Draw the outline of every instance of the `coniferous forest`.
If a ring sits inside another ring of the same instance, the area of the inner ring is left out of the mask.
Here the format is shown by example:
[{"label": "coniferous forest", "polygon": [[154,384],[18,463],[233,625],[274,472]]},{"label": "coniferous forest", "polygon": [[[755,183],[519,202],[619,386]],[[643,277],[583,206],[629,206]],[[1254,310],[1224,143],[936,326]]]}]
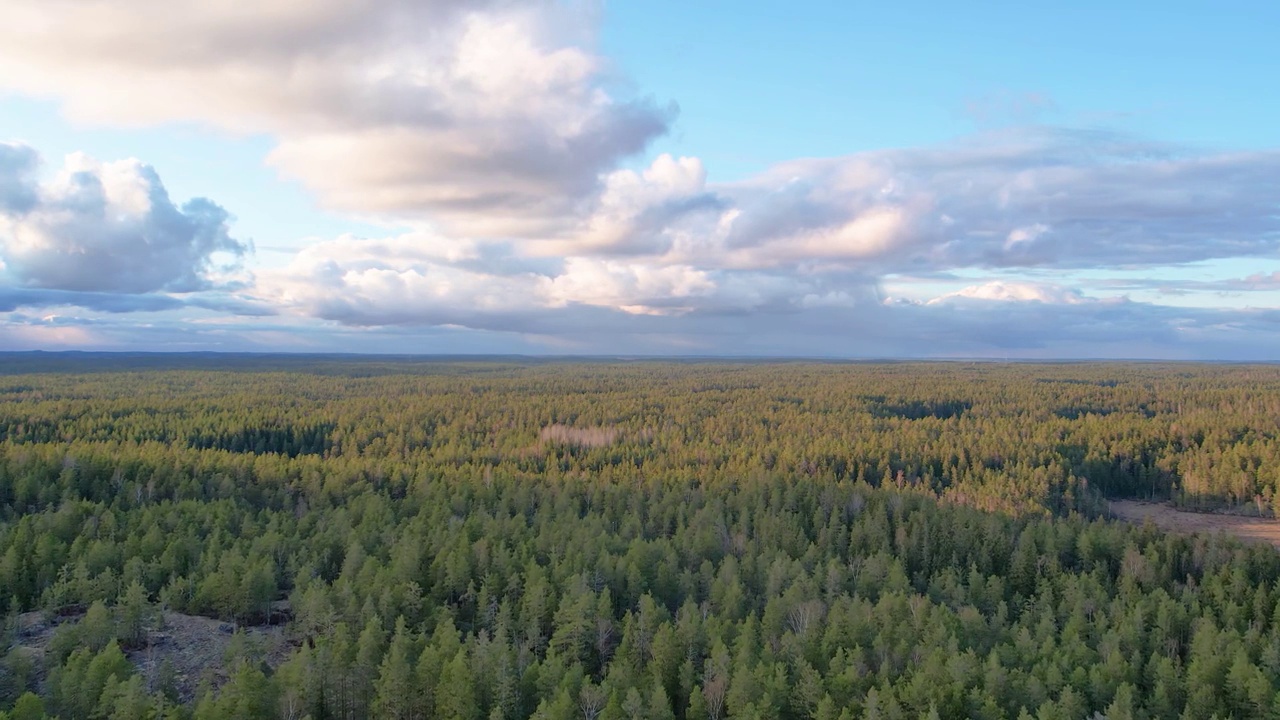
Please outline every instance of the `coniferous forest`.
[{"label": "coniferous forest", "polygon": [[0,609],[4,615],[0,718],[566,719],[897,718],[1280,718],[1280,557],[1273,548],[1220,535],[1178,535],[1108,519],[1109,499],[1165,501],[1185,510],[1275,517],[1280,509],[1280,367],[1225,365],[580,361],[242,356],[7,355],[0,358]]}]

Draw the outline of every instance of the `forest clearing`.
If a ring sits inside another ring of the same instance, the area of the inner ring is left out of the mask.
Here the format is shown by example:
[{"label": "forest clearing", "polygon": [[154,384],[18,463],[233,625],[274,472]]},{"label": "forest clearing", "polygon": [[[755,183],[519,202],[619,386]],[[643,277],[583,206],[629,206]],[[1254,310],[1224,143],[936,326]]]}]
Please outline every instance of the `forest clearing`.
[{"label": "forest clearing", "polygon": [[1246,541],[1265,542],[1280,549],[1280,521],[1269,519],[1210,512],[1196,512],[1177,509],[1166,503],[1134,500],[1111,500],[1109,506],[1110,512],[1117,518],[1138,524],[1149,521],[1162,530],[1178,533],[1211,533],[1222,532]]}]

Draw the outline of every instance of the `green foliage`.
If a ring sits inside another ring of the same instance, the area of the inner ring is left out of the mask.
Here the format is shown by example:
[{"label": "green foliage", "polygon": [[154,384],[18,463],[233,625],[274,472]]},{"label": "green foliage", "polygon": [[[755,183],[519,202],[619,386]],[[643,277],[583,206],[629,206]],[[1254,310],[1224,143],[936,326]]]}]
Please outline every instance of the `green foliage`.
[{"label": "green foliage", "polygon": [[148,630],[154,622],[154,612],[144,587],[136,579],[126,590],[120,600],[120,613],[118,636],[123,645],[130,648],[139,648],[145,646]]},{"label": "green foliage", "polygon": [[[1280,692],[1280,558],[1272,550],[1217,537],[1175,537],[1098,518],[1106,496],[1157,497],[1270,515],[1280,499],[1280,370],[1272,368],[1115,365],[541,364],[277,361],[278,367],[219,371],[182,366],[143,372],[0,374],[0,599],[11,613],[38,609],[82,618],[60,626],[46,649],[43,686],[15,634],[0,666],[9,716],[259,718],[652,718],[1081,718],[1268,717]],[[271,658],[244,633],[234,634],[220,677],[182,709],[171,664],[150,684],[138,672],[161,607],[247,625],[287,624],[288,656]]]},{"label": "green foliage", "polygon": [[128,681],[133,674],[133,668],[114,639],[99,652],[95,652],[89,647],[83,647],[71,654],[63,665],[53,669],[49,682],[51,700],[59,715],[66,717],[87,718],[91,716],[110,717],[114,712],[114,708],[121,698],[120,684]]},{"label": "green foliage", "polygon": [[241,662],[227,684],[223,686],[216,697],[207,696],[198,705],[194,715],[195,720],[259,720],[278,717],[277,685],[260,669],[247,662]]},{"label": "green foliage", "polygon": [[6,716],[7,720],[42,720],[47,717],[43,700],[33,693],[27,692],[18,698],[11,712]]}]

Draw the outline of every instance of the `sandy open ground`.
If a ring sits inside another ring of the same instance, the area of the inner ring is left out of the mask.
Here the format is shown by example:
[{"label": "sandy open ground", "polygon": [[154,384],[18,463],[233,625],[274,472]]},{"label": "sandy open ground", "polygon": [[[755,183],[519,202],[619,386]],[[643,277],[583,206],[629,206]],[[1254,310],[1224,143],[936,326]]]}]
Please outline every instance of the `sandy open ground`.
[{"label": "sandy open ground", "polygon": [[1231,515],[1180,511],[1164,503],[1121,500],[1110,502],[1111,511],[1116,518],[1136,523],[1142,523],[1149,519],[1158,527],[1171,532],[1188,533],[1211,533],[1222,531],[1248,541],[1266,542],[1280,549],[1280,521]]}]

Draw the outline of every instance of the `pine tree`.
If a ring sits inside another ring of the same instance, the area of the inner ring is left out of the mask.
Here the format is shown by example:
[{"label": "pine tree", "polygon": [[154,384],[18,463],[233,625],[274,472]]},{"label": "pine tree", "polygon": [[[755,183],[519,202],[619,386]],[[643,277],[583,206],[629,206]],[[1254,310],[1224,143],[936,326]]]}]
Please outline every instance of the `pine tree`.
[{"label": "pine tree", "polygon": [[353,690],[352,695],[353,706],[357,715],[365,715],[373,700],[373,685],[386,643],[385,633],[380,619],[375,615],[370,615],[357,641],[356,653],[350,675]]},{"label": "pine tree", "polygon": [[478,720],[480,713],[475,693],[473,679],[470,672],[466,650],[461,648],[454,657],[443,666],[436,692],[435,716],[444,720]]},{"label": "pine tree", "polygon": [[100,710],[108,711],[103,715],[111,720],[150,720],[156,716],[156,705],[147,693],[141,675],[134,675],[126,681],[116,685],[113,696],[104,695],[99,704]]},{"label": "pine tree", "polygon": [[374,688],[373,716],[390,720],[408,720],[413,717],[413,669],[410,663],[410,655],[412,651],[412,642],[403,617],[397,619],[396,629],[389,648],[382,661]]},{"label": "pine tree", "polygon": [[81,640],[91,651],[98,652],[104,649],[116,636],[116,629],[114,620],[104,601],[98,600],[91,604],[87,612],[80,622],[78,628]]},{"label": "pine tree", "polygon": [[9,720],[43,720],[47,717],[43,700],[33,692],[26,692],[18,698],[12,710],[8,715]]},{"label": "pine tree", "polygon": [[1105,714],[1108,720],[1134,720],[1135,714],[1135,708],[1134,687],[1127,683],[1122,683],[1118,688],[1112,701],[1108,706]]},{"label": "pine tree", "polygon": [[126,589],[119,607],[119,621],[118,637],[125,647],[137,649],[146,645],[147,636],[152,620],[153,610],[145,589],[136,579]]}]

